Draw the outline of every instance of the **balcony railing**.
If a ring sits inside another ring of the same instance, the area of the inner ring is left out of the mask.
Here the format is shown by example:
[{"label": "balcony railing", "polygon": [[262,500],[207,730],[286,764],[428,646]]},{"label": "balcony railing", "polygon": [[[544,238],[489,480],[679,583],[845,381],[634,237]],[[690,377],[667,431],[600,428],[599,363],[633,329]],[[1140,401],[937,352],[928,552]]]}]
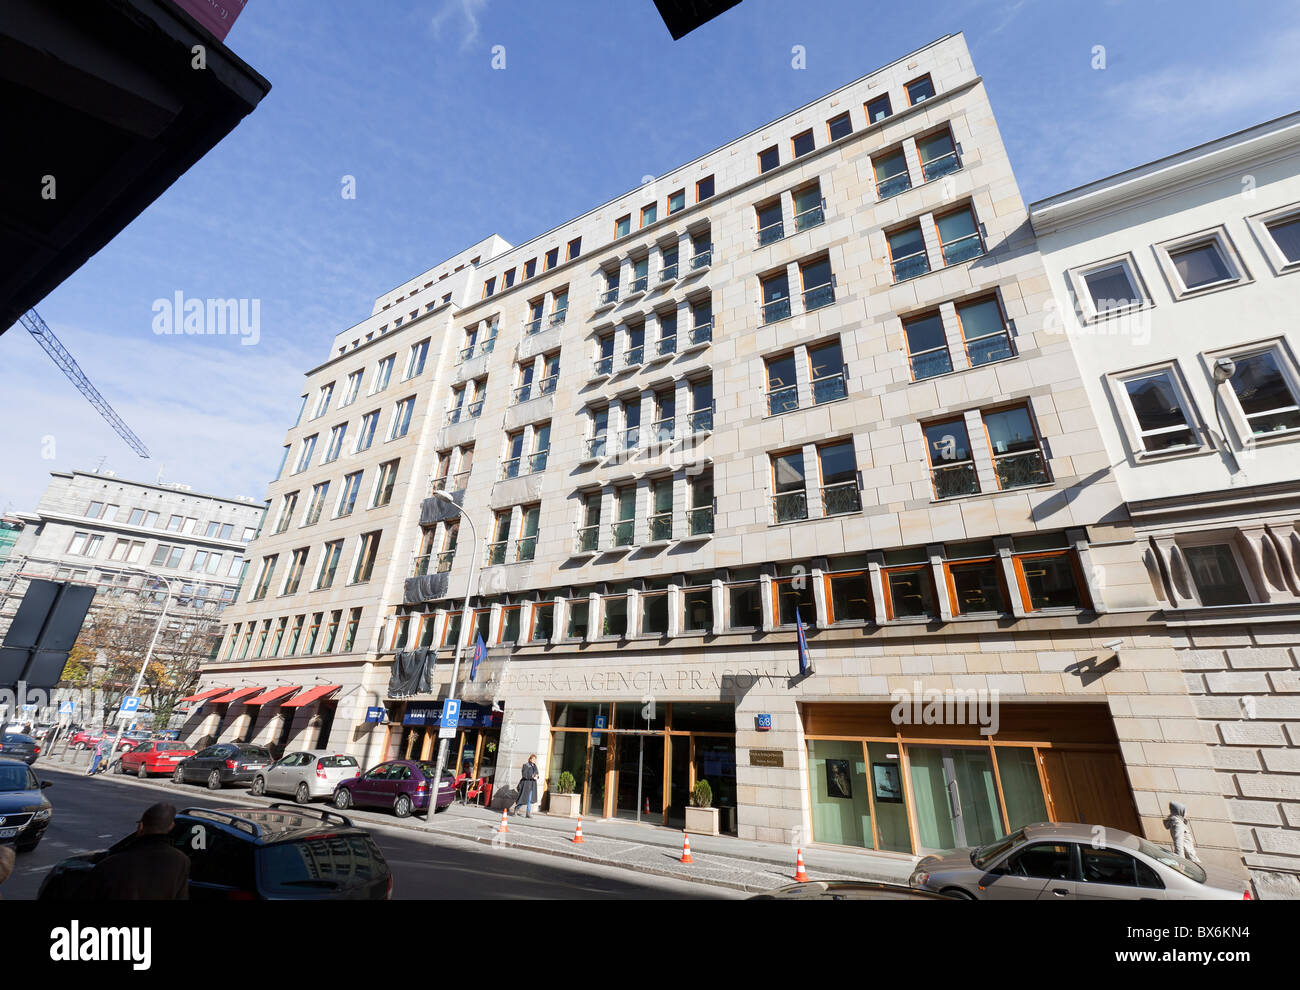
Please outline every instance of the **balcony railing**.
[{"label": "balcony railing", "polygon": [[518,404],[524,402],[529,401],[532,396],[532,383],[530,382],[516,387],[513,394],[513,403]]},{"label": "balcony railing", "polygon": [[532,561],[535,556],[537,540],[537,536],[519,538],[516,542],[516,561],[521,562]]},{"label": "balcony railing", "polygon": [[906,191],[911,188],[910,174],[905,170],[877,180],[878,198],[882,200],[887,199]]},{"label": "balcony railing", "polygon": [[592,552],[596,550],[598,545],[598,540],[599,524],[577,528],[576,547],[579,552]]},{"label": "balcony railing", "polygon": [[672,512],[653,514],[649,519],[649,534],[651,542],[659,542],[671,540],[672,536]]},{"label": "balcony railing", "polygon": [[486,562],[488,566],[503,564],[505,560],[508,541],[497,541],[489,544],[487,548],[487,557]]},{"label": "balcony railing", "polygon": [[978,231],[942,245],[943,256],[947,265],[959,264],[977,257],[981,256],[985,253],[982,240]]},{"label": "balcony railing", "polygon": [[448,413],[446,421],[448,426],[461,422],[464,409],[460,407],[457,407],[450,410]]},{"label": "balcony railing", "polygon": [[768,415],[774,415],[794,410],[799,407],[797,386],[793,385],[772,390],[768,392]]},{"label": "balcony railing", "polygon": [[454,547],[437,554],[437,573],[447,573],[451,568],[455,554],[455,549]]},{"label": "balcony railing", "polygon": [[696,251],[690,263],[690,267],[692,271],[698,271],[710,266],[712,258],[712,246],[710,242],[708,246]]},{"label": "balcony railing", "polygon": [[635,426],[623,430],[621,436],[621,449],[626,450],[631,450],[637,448],[639,444],[639,426]]},{"label": "balcony railing", "polygon": [[952,368],[951,358],[946,346],[921,352],[910,355],[913,377],[917,381],[951,372]]},{"label": "balcony railing", "polygon": [[777,494],[772,497],[775,518],[777,523],[808,519],[807,497],[805,491],[801,490]]},{"label": "balcony railing", "polygon": [[430,573],[430,567],[435,568],[436,573],[444,573],[450,570],[455,554],[455,548],[436,554],[426,554],[420,555],[415,558],[412,574],[413,577],[424,576]]},{"label": "balcony railing", "polygon": [[703,506],[688,510],[689,533],[693,536],[710,534],[714,533],[714,515],[712,506]]},{"label": "balcony railing", "polygon": [[467,419],[477,419],[481,414],[485,399],[479,399],[470,403],[467,412]]},{"label": "balcony railing", "polygon": [[1047,483],[1049,479],[1041,453],[1037,450],[1008,455],[995,458],[995,465],[1000,487],[1006,489],[1038,485]]},{"label": "balcony railing", "polygon": [[624,367],[635,367],[641,365],[644,360],[644,345],[629,348],[625,351],[624,358]]},{"label": "balcony railing", "polygon": [[600,305],[608,305],[617,302],[619,295],[619,287],[616,285],[609,288],[602,293],[600,297]]},{"label": "balcony railing", "polygon": [[812,380],[812,395],[814,404],[820,404],[845,398],[847,394],[847,384],[844,372],[837,373]]},{"label": "balcony railing", "polygon": [[434,555],[430,554],[425,554],[416,556],[413,566],[411,576],[416,577],[423,576],[428,574],[430,565],[433,559]]},{"label": "balcony railing", "polygon": [[606,456],[607,440],[607,434],[601,434],[587,440],[587,455],[594,458]]},{"label": "balcony railing", "polygon": [[451,476],[451,483],[449,489],[453,493],[462,491],[467,488],[470,470],[464,470]]},{"label": "balcony railing", "polygon": [[972,367],[1012,357],[1014,353],[1009,336],[1005,330],[971,340],[965,342]]},{"label": "balcony railing", "polygon": [[937,499],[942,499],[978,493],[980,489],[974,463],[963,463],[954,465],[940,467],[932,469],[932,477]]},{"label": "balcony railing", "polygon": [[635,520],[628,519],[615,522],[611,526],[612,545],[616,547],[632,546],[634,536]]},{"label": "balcony railing", "polygon": [[677,345],[677,337],[674,333],[673,335],[660,338],[657,345],[657,356],[667,356],[675,353]]},{"label": "balcony railing", "polygon": [[893,278],[896,283],[900,282],[929,273],[931,269],[926,252],[922,251],[893,260],[892,265]]},{"label": "balcony railing", "polygon": [[677,262],[673,262],[672,264],[664,266],[661,271],[660,280],[661,284],[672,282],[678,278],[679,266]]},{"label": "balcony railing", "polygon": [[832,304],[835,300],[835,287],[831,281],[805,290],[803,294],[804,307],[805,311],[811,311]]},{"label": "balcony railing", "polygon": [[540,315],[535,318],[525,323],[525,335],[530,336],[541,332],[543,319]]},{"label": "balcony railing", "polygon": [[536,452],[529,456],[528,461],[528,468],[530,473],[538,473],[545,470],[548,462],[549,453],[549,449]]},{"label": "balcony railing", "polygon": [[861,511],[861,499],[856,480],[823,487],[821,491],[824,515],[828,516]]},{"label": "balcony railing", "polygon": [[926,181],[932,181],[959,170],[962,166],[955,150],[945,155],[926,161],[922,160],[922,169]]},{"label": "balcony railing", "polygon": [[629,285],[629,295],[642,293],[647,290],[649,281],[648,274],[645,274],[632,279]]},{"label": "balcony railing", "polygon": [[819,204],[794,216],[796,233],[821,225],[825,222],[825,213],[823,205]]},{"label": "balcony railing", "polygon": [[675,417],[669,417],[656,421],[653,425],[653,435],[655,443],[666,443],[672,441],[675,436]]},{"label": "balcony railing", "polygon": [[764,227],[759,228],[757,234],[758,245],[761,247],[778,241],[784,238],[784,230],[783,221],[779,220]]},{"label": "balcony railing", "polygon": [[613,371],[613,356],[609,355],[596,359],[593,368],[593,372],[595,376],[607,376]]},{"label": "balcony railing", "polygon": [[562,325],[566,322],[567,314],[567,308],[558,310],[553,313],[549,322],[549,327],[553,328]]},{"label": "balcony railing", "polygon": [[558,373],[541,380],[538,386],[538,397],[554,393],[558,382]]},{"label": "balcony railing", "polygon": [[713,416],[714,412],[712,407],[691,412],[688,417],[688,427],[692,435],[713,431]]},{"label": "balcony railing", "polygon": [[776,299],[764,304],[762,309],[764,324],[775,322],[790,317],[791,313],[791,299],[787,296]]},{"label": "balcony railing", "polygon": [[522,457],[516,457],[503,461],[502,465],[501,480],[507,480],[515,478],[519,476]]},{"label": "balcony railing", "polygon": [[698,324],[690,330],[689,340],[691,346],[711,342],[713,334],[714,322],[711,320],[706,323]]}]

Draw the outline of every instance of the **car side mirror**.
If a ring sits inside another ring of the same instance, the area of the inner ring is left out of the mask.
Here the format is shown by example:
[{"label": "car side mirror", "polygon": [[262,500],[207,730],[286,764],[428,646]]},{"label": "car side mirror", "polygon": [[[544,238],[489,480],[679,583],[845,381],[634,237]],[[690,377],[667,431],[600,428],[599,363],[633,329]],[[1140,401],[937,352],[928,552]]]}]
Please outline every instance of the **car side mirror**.
[{"label": "car side mirror", "polygon": [[40,789],[44,789],[53,785],[54,781],[47,780],[40,782]]}]

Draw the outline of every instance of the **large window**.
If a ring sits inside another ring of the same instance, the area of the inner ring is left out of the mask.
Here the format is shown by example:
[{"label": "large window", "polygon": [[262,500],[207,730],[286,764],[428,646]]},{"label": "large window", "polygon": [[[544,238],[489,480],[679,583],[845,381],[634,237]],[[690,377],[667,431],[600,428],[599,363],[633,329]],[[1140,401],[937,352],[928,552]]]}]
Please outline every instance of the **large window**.
[{"label": "large window", "polygon": [[964,418],[956,418],[926,425],[923,428],[931,469],[931,474],[936,500],[977,493],[980,489]]},{"label": "large window", "polygon": [[999,486],[1002,490],[1044,484],[1049,481],[1040,441],[1027,406],[1020,405],[981,413],[986,430]]},{"label": "large window", "polygon": [[818,447],[823,515],[829,516],[861,511],[861,501],[857,477],[856,459],[852,440],[822,445]]},{"label": "large window", "polygon": [[956,265],[983,255],[985,251],[973,210],[968,206],[935,218],[943,257],[946,265]]},{"label": "large window", "polygon": [[771,462],[774,518],[776,523],[808,519],[805,471],[803,454],[801,449],[771,456]]},{"label": "large window", "polygon": [[895,282],[900,282],[926,274],[931,270],[920,225],[917,223],[887,235],[893,277]]},{"label": "large window", "polygon": [[1014,356],[1008,326],[997,297],[990,296],[957,304],[956,311],[970,364],[977,366]]},{"label": "large window", "polygon": [[938,311],[902,319],[903,327],[908,349],[912,378],[916,381],[952,372],[952,364],[942,320]]}]

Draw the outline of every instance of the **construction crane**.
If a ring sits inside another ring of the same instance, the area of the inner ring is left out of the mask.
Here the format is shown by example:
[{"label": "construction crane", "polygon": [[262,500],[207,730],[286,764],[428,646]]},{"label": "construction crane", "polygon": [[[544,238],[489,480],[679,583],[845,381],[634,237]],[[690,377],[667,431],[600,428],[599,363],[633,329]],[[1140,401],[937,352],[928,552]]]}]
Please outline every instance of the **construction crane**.
[{"label": "construction crane", "polygon": [[106,421],[139,456],[146,459],[151,455],[136,435],[121,419],[86,376],[75,360],[35,310],[31,309],[18,320],[25,327],[76,387],[99,412]]}]

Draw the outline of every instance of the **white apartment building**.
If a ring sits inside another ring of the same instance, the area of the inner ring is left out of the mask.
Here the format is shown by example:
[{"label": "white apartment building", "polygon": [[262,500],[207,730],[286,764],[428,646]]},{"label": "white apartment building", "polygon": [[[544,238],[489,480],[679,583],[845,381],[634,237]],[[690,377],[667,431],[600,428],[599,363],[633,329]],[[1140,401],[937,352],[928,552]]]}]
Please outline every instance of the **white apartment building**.
[{"label": "white apartment building", "polygon": [[1070,338],[1116,481],[1129,507],[1151,583],[1176,648],[1214,761],[1206,765],[1191,753],[1160,774],[1171,797],[1187,786],[1216,784],[1227,799],[1247,865],[1260,889],[1300,896],[1300,474],[1300,365],[1300,113],[1295,113],[1035,203],[1029,213],[1050,278],[1062,328]]},{"label": "white apartment building", "polygon": [[[455,695],[465,699],[452,765],[494,781],[499,805],[527,754],[538,753],[547,788],[571,771],[588,816],[627,816],[678,827],[695,781],[709,779],[725,830],[750,839],[831,843],[908,855],[990,840],[1031,820],[1088,820],[1162,838],[1169,773],[1211,754],[1156,599],[1069,341],[1051,322],[1052,291],[980,77],[960,35],[945,37],[520,246],[492,237],[380,297],[370,318],[336,337],[326,363],[308,373],[303,415],[286,437],[285,460],[225,641],[196,695],[191,737],[344,747],[368,761],[431,758],[457,640],[467,646]],[[1242,858],[1223,795],[1213,782],[1191,780],[1176,796],[1190,804],[1204,858],[1239,867]],[[989,719],[955,718],[954,705],[983,703]],[[481,637],[487,654],[470,679],[472,645]],[[800,672],[799,624],[812,670]],[[472,576],[472,622],[460,622]],[[430,495],[451,491],[458,509]]]}]

